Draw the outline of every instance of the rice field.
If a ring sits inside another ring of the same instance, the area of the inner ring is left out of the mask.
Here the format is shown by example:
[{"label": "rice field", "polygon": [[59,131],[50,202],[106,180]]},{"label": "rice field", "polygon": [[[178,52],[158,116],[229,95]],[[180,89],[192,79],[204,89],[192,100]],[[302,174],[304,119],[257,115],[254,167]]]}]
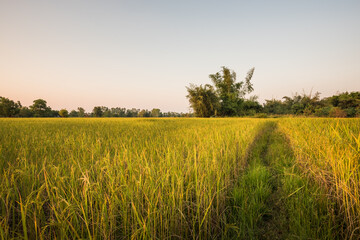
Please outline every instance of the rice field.
[{"label": "rice field", "polygon": [[337,206],[336,210],[338,215],[342,217],[342,229],[343,233],[346,238],[357,239],[360,237],[360,119],[343,119],[339,120],[329,119],[314,119],[298,120],[289,119],[281,121],[280,125],[282,129],[287,135],[291,143],[292,148],[295,152],[297,164],[307,176],[313,179],[327,192],[328,196],[336,201]]},{"label": "rice field", "polygon": [[252,119],[240,118],[218,119],[103,119],[0,119],[0,239],[7,239],[306,239],[356,239],[360,236],[359,223],[360,210],[359,181],[360,119]]}]

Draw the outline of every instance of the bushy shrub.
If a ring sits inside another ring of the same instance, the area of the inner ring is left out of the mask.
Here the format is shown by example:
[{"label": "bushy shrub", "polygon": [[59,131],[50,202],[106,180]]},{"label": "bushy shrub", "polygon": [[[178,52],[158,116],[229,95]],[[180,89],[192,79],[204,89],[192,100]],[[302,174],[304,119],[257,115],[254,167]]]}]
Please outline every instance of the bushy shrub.
[{"label": "bushy shrub", "polygon": [[333,107],[330,112],[329,115],[330,117],[343,118],[347,116],[347,115],[345,111],[338,107]]}]

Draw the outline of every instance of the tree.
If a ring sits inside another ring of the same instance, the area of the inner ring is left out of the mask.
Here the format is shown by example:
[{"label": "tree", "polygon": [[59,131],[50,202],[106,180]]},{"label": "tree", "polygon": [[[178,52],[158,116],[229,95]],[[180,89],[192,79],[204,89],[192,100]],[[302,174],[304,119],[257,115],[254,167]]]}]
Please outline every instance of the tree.
[{"label": "tree", "polygon": [[218,106],[219,104],[219,100],[216,94],[214,89],[211,85],[207,84],[203,86],[202,85],[198,86],[192,84],[188,87],[186,87],[188,92],[188,95],[186,96],[189,100],[191,108],[194,110],[195,116],[200,117],[208,117],[215,116],[217,113]]},{"label": "tree", "polygon": [[81,107],[76,108],[78,109],[78,116],[80,117],[84,117],[85,115],[85,109]]},{"label": "tree", "polygon": [[59,112],[60,117],[68,117],[69,115],[68,111],[65,109],[61,109]]},{"label": "tree", "polygon": [[280,100],[273,99],[269,100],[264,100],[267,102],[264,105],[264,112],[268,114],[285,114],[286,112],[286,105]]},{"label": "tree", "polygon": [[329,116],[331,111],[333,107],[331,106],[327,106],[325,107],[317,108],[315,111],[314,115],[318,117],[327,117]]},{"label": "tree", "polygon": [[254,115],[254,114],[262,112],[263,108],[261,104],[257,101],[258,97],[257,96],[253,96],[248,99],[244,100],[243,107],[243,111],[239,114],[244,115]]},{"label": "tree", "polygon": [[127,117],[137,117],[139,112],[140,112],[140,109],[133,108],[131,109],[127,109],[126,114]]},{"label": "tree", "polygon": [[345,111],[347,117],[353,117],[357,116],[360,111],[360,92],[350,92],[352,93],[345,92],[328,98],[327,101],[335,107],[338,107]]},{"label": "tree", "polygon": [[145,109],[144,109],[139,112],[138,113],[138,117],[150,117],[151,116],[151,112]]},{"label": "tree", "polygon": [[21,107],[22,107],[20,102],[18,101],[16,104],[14,101],[4,97],[0,97],[0,117],[13,117],[17,115],[20,111]]},{"label": "tree", "polygon": [[[77,110],[73,110],[69,113],[69,117],[79,117],[79,112],[75,111]],[[60,112],[59,113],[60,115]]]},{"label": "tree", "polygon": [[102,107],[103,117],[112,117],[112,113],[110,109],[106,107]]},{"label": "tree", "polygon": [[103,114],[102,107],[98,106],[95,106],[93,109],[92,114],[96,117],[102,117]]},{"label": "tree", "polygon": [[221,71],[214,74],[208,75],[215,86],[217,95],[220,101],[219,115],[224,116],[235,116],[240,114],[243,109],[243,104],[245,95],[253,91],[253,86],[251,82],[252,77],[254,73],[255,68],[250,69],[247,74],[245,81],[236,82],[236,73],[233,71],[223,66]]},{"label": "tree", "polygon": [[20,110],[19,115],[18,113],[19,117],[31,117],[33,116],[33,112],[27,107],[22,107]]},{"label": "tree", "polygon": [[[236,73],[226,67],[222,67],[221,71],[214,74],[210,74],[209,77],[213,83],[214,87],[208,84],[202,86],[190,85],[190,87],[186,87],[188,92],[187,98],[189,99],[190,105],[194,111],[196,116],[203,117],[207,117],[216,115],[223,116],[237,116],[245,114],[247,112],[257,112],[262,106],[255,101],[249,100],[245,103],[245,95],[253,91],[253,85],[251,81],[255,68],[251,68],[248,72],[245,81],[236,82]],[[256,109],[251,109],[253,107]]]},{"label": "tree", "polygon": [[117,107],[115,108],[111,108],[111,113],[113,117],[125,117],[126,115],[126,109],[124,108]]},{"label": "tree", "polygon": [[49,109],[51,110],[47,113],[46,117],[59,117],[59,111],[55,110],[53,110]]},{"label": "tree", "polygon": [[317,92],[313,95],[311,91],[309,94],[304,93],[301,95],[296,93],[292,98],[287,96],[283,96],[284,102],[284,104],[285,108],[284,113],[292,114],[296,114],[298,115],[300,114],[311,115],[315,113],[316,108],[321,107],[320,100],[320,94],[321,93]]},{"label": "tree", "polygon": [[159,117],[160,115],[160,109],[155,108],[151,110],[151,117]]},{"label": "tree", "polygon": [[47,117],[52,115],[51,108],[47,106],[47,102],[45,100],[41,99],[37,99],[33,101],[33,105],[30,106],[30,109],[33,113],[35,117]]}]

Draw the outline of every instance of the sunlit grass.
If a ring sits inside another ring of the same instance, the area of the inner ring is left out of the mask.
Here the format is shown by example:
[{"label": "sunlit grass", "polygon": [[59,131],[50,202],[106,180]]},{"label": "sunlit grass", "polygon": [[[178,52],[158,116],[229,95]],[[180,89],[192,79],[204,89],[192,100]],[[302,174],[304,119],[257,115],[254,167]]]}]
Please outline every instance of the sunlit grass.
[{"label": "sunlit grass", "polygon": [[289,138],[297,160],[301,169],[318,182],[328,193],[328,198],[335,198],[338,203],[337,214],[343,217],[344,226],[344,237],[356,239],[360,233],[360,141],[360,119],[282,119],[279,123],[280,128]]},{"label": "sunlit grass", "polygon": [[335,220],[332,202],[327,197],[325,192],[301,171],[297,165],[294,154],[283,133],[279,131],[277,121],[269,120],[264,125],[251,147],[251,153],[248,159],[248,166],[234,187],[232,193],[228,223],[232,223],[228,228],[226,237],[230,239],[342,239],[337,231],[338,225]]},{"label": "sunlit grass", "polygon": [[192,239],[214,237],[221,234],[225,209],[226,197],[230,188],[241,172],[247,147],[252,141],[262,120],[244,119],[183,119],[179,120],[161,119],[0,119],[1,150],[0,148],[0,238],[49,239],[84,238],[88,239],[143,238],[151,239],[178,238]]},{"label": "sunlit grass", "polygon": [[234,119],[0,119],[0,239],[227,239],[271,239],[276,238],[299,239],[318,239],[349,238],[356,239],[359,235],[360,200],[359,191],[360,171],[359,167],[360,135],[360,119],[308,119],[300,118],[278,119]]}]

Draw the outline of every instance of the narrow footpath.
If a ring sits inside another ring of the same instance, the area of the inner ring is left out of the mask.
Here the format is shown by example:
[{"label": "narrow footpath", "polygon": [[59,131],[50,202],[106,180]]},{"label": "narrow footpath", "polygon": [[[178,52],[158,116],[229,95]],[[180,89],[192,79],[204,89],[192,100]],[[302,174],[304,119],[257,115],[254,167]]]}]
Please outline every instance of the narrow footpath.
[{"label": "narrow footpath", "polygon": [[248,151],[247,166],[233,190],[230,197],[231,200],[227,222],[228,222],[228,230],[224,238],[225,239],[341,239],[337,234],[335,221],[331,209],[332,205],[326,197],[325,193],[298,170],[296,166],[295,158],[286,138],[278,129],[276,121],[270,121],[265,123]]}]

